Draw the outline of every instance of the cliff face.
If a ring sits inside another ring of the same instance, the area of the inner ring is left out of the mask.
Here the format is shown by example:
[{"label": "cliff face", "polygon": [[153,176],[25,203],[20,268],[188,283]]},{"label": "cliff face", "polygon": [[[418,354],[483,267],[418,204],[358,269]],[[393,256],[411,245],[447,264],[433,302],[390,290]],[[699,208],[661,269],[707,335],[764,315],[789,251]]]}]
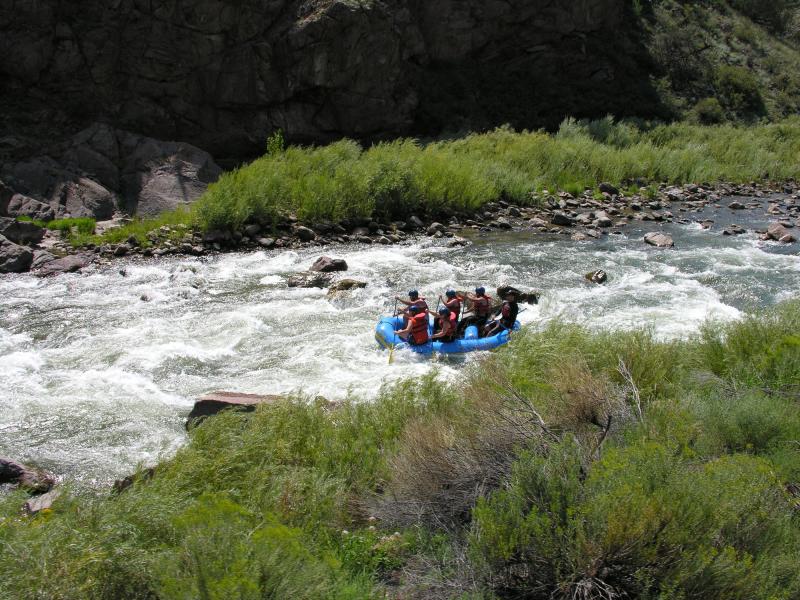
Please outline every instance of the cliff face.
[{"label": "cliff face", "polygon": [[[270,130],[281,127],[293,141],[320,141],[343,136],[371,138],[469,125],[496,125],[498,107],[519,126],[545,125],[569,112],[618,112],[627,105],[618,89],[630,76],[618,53],[623,0],[299,0],[167,0],[161,1],[131,0],[71,2],[64,0],[10,0],[0,5],[0,71],[3,77],[3,108],[17,120],[50,118],[56,123],[83,123],[100,120],[150,137],[187,141],[220,156],[241,156],[260,149]],[[608,84],[617,88],[614,95],[600,89]],[[583,92],[588,84],[598,93],[588,96]]]},{"label": "cliff face", "polygon": [[624,0],[160,0],[128,0],[71,2],[67,0],[8,0],[0,4],[1,158],[14,161],[42,152],[42,142],[59,141],[96,122],[152,138],[188,142],[218,157],[238,159],[262,152],[269,132],[281,127],[292,142],[322,142],[344,136],[367,139],[485,127],[508,122],[519,128],[555,125],[566,115],[630,114],[633,96],[642,106],[642,68],[634,60],[635,43],[620,33]]}]

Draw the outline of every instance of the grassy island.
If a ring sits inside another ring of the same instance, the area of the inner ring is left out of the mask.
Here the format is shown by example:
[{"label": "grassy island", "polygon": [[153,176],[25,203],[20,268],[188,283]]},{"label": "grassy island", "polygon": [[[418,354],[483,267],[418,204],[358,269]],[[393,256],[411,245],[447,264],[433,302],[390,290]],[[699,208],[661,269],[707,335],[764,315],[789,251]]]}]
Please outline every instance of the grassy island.
[{"label": "grassy island", "polygon": [[347,401],[334,409],[300,398],[248,414],[224,413],[193,429],[188,445],[122,493],[64,493],[51,510],[32,517],[20,516],[21,493],[0,500],[0,598],[98,599],[361,598],[796,598],[800,593],[800,336],[800,302],[790,302],[732,324],[708,324],[690,340],[663,342],[647,331],[593,333],[558,322],[539,332],[522,332],[513,344],[468,369],[458,384],[443,384],[433,377],[386,387],[375,402]]}]

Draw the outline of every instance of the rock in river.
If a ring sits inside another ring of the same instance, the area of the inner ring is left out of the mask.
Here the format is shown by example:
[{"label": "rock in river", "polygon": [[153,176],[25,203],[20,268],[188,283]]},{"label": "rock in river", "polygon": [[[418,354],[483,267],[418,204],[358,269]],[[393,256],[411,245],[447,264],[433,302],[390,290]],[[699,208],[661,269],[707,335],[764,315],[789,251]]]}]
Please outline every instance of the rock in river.
[{"label": "rock in river", "polygon": [[368,284],[366,282],[354,279],[342,279],[331,286],[328,291],[328,296],[331,296],[343,291],[349,291],[355,289],[365,288]]},{"label": "rock in river", "polygon": [[283,397],[276,395],[263,395],[224,391],[218,391],[206,395],[196,400],[193,409],[188,415],[186,424],[187,428],[198,425],[206,418],[226,409],[235,409],[249,412],[254,410],[258,405],[263,404],[275,403]]},{"label": "rock in river", "polygon": [[69,273],[77,271],[87,266],[93,261],[95,257],[89,254],[77,254],[63,257],[45,262],[36,270],[36,275],[43,277],[64,273]]},{"label": "rock in river", "polygon": [[586,273],[585,278],[589,281],[598,284],[606,283],[607,279],[607,273],[602,269]]},{"label": "rock in river", "polygon": [[317,272],[325,272],[323,273],[332,272],[345,271],[348,269],[348,265],[344,259],[332,258],[326,256],[322,256],[316,260],[310,268],[310,271]]},{"label": "rock in river", "polygon": [[644,235],[644,241],[648,244],[656,247],[663,248],[674,247],[674,242],[670,235],[659,232],[650,232]]},{"label": "rock in river", "polygon": [[287,286],[290,287],[313,288],[313,287],[322,288],[329,287],[333,276],[329,273],[308,271],[290,276],[287,282]]},{"label": "rock in river", "polygon": [[788,230],[785,226],[778,222],[774,222],[769,225],[766,233],[763,239],[779,241],[785,243],[791,243],[797,240]]}]

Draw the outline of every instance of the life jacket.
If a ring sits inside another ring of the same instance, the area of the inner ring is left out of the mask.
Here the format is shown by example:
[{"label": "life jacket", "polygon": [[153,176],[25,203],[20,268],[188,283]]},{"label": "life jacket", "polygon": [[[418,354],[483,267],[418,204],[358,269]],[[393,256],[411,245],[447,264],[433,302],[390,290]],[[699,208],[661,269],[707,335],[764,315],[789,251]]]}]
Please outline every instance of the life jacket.
[{"label": "life jacket", "polygon": [[428,320],[427,313],[418,313],[410,318],[411,330],[411,336],[414,344],[425,344],[428,340]]},{"label": "life jacket", "polygon": [[451,310],[449,317],[450,329],[450,336],[454,338],[456,334],[457,330],[458,318],[458,313]]},{"label": "life jacket", "polygon": [[452,300],[445,302],[445,306],[453,313],[456,315],[456,319],[461,312],[461,302],[457,297]]},{"label": "life jacket", "polygon": [[501,319],[504,324],[509,327],[513,326],[517,316],[518,312],[518,305],[515,303],[510,303],[507,301],[505,301],[502,306],[501,311],[502,319]]},{"label": "life jacket", "polygon": [[484,295],[473,300],[473,311],[476,316],[484,317],[488,317],[491,312],[491,297],[487,295]]}]

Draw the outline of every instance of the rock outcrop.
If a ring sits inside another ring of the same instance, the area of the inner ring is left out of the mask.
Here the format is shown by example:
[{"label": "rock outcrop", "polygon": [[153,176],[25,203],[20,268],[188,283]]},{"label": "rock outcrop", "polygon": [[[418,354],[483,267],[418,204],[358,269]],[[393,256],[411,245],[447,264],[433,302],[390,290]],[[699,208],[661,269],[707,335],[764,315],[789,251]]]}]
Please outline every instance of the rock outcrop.
[{"label": "rock outcrop", "polygon": [[218,178],[222,171],[209,154],[189,144],[162,141],[134,134],[96,123],[63,142],[42,148],[41,154],[5,164],[0,171],[6,189],[12,190],[13,194],[6,203],[0,205],[0,215],[17,216],[21,215],[44,219],[59,217],[91,217],[99,220],[110,219],[119,210],[149,216],[193,202],[204,192],[207,186]]},{"label": "rock outcrop", "polygon": [[667,234],[659,232],[647,232],[644,237],[644,241],[648,244],[660,248],[669,248],[674,246],[674,242],[671,236]]}]

